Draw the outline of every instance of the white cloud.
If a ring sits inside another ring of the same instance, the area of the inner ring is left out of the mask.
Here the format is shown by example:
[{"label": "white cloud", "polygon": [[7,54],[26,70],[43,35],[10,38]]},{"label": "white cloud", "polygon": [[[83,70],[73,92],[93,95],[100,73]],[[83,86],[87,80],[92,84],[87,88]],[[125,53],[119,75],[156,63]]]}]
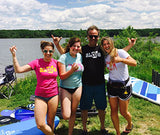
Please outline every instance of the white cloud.
[{"label": "white cloud", "polygon": [[[160,27],[160,23],[159,22],[160,18],[159,13],[160,15],[160,4],[159,0],[143,0],[145,1],[134,0],[87,0],[88,3],[95,2],[92,4],[74,7],[69,6],[68,9],[66,4],[61,6],[57,5],[52,5],[45,3],[41,3],[36,0],[26,0],[28,1],[22,0],[1,0],[0,7],[0,28],[3,29],[82,29],[87,29],[91,25],[96,25],[100,28],[112,29],[125,28],[130,25],[136,28],[155,28]],[[82,0],[80,1],[73,1],[76,2],[85,2]],[[97,2],[97,4],[94,3]]]}]

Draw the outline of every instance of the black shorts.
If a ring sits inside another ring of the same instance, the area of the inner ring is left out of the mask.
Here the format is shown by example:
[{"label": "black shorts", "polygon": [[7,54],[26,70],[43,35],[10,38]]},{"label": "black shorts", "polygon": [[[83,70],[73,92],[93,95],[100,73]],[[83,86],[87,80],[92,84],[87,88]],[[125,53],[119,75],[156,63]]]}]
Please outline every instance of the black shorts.
[{"label": "black shorts", "polygon": [[47,97],[35,96],[35,98],[37,98],[41,99],[47,103],[49,100],[55,96],[57,95],[55,95],[51,97]]},{"label": "black shorts", "polygon": [[60,87],[67,91],[71,94],[72,94],[79,88],[77,87],[72,89],[68,88]]},{"label": "black shorts", "polygon": [[132,93],[132,85],[128,86],[126,86],[123,88],[115,88],[111,87],[109,83],[107,83],[107,87],[108,95],[110,98],[113,97],[117,97],[122,100],[127,100],[131,97]]}]

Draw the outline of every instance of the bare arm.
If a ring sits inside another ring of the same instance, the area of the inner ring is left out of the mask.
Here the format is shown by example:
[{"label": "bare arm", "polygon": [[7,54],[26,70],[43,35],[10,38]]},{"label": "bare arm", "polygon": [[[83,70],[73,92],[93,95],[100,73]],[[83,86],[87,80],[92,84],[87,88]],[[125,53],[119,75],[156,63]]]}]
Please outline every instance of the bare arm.
[{"label": "bare arm", "polygon": [[65,52],[64,48],[60,45],[60,39],[61,41],[62,37],[54,37],[52,34],[51,36],[56,47],[60,54],[64,54]]},{"label": "bare arm", "polygon": [[130,38],[132,39],[128,38],[129,45],[123,48],[123,50],[128,51],[135,45],[137,38]]},{"label": "bare arm", "polygon": [[59,75],[61,80],[67,79],[72,73],[73,75],[73,71],[74,73],[78,68],[78,66],[75,62],[72,66],[72,68],[68,71],[66,71],[66,69],[65,65],[59,62],[58,63]]},{"label": "bare arm", "polygon": [[117,62],[122,62],[130,66],[136,66],[137,64],[136,60],[134,59],[130,56],[126,58],[122,58],[118,56],[114,58],[114,62],[119,63]]},{"label": "bare arm", "polygon": [[16,54],[16,50],[17,50],[16,46],[12,46],[11,48],[10,46],[10,51],[12,54],[13,62],[14,68],[16,73],[20,73],[27,72],[32,70],[30,66],[31,65],[28,65],[20,66],[17,59]]}]

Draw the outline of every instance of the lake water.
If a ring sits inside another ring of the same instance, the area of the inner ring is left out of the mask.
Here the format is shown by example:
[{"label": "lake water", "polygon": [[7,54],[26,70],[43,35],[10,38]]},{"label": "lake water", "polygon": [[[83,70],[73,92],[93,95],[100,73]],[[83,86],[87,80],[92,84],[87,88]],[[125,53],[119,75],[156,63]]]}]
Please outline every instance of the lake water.
[{"label": "lake water", "polygon": [[[15,39],[0,39],[0,73],[4,73],[4,70],[7,65],[13,64],[12,61],[12,56],[9,49],[11,46],[16,45],[17,49],[17,58],[20,65],[22,65],[26,64],[31,61],[35,59],[43,57],[43,55],[40,48],[40,41],[42,41],[43,40],[52,42],[53,41],[52,38],[19,38]],[[17,77],[23,77],[27,74],[26,73],[24,74],[17,74]],[[54,55],[60,55],[56,49],[56,46],[55,49]],[[60,43],[61,44],[65,42],[65,38],[62,38],[62,39]]]},{"label": "lake water", "polygon": [[[19,62],[20,65],[22,65],[26,64],[31,61],[35,59],[43,57],[43,55],[40,48],[40,41],[44,40],[47,41],[51,41],[52,43],[52,38],[18,38],[16,39],[0,39],[0,73],[4,73],[4,70],[6,66],[12,64],[12,56],[9,50],[9,49],[12,45],[16,45],[17,47],[17,58]],[[17,77],[23,77],[27,74],[26,73],[24,74],[17,74]],[[66,38],[62,38],[60,44],[64,43]],[[160,37],[156,37],[155,40],[159,42],[160,42]],[[59,54],[56,49],[56,46],[55,48],[55,55],[59,55]]]}]

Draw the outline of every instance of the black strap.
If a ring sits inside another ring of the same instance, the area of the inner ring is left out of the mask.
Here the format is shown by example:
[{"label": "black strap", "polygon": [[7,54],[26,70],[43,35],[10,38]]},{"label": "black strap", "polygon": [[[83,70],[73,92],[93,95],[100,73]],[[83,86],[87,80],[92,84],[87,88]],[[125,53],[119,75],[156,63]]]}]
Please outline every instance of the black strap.
[{"label": "black strap", "polygon": [[127,84],[130,78],[129,76],[127,80],[125,80],[125,86]]},{"label": "black strap", "polygon": [[[127,84],[130,78],[129,76],[128,79],[122,82],[125,82],[125,86]],[[111,81],[112,83],[112,81],[109,77],[109,83]]]}]

